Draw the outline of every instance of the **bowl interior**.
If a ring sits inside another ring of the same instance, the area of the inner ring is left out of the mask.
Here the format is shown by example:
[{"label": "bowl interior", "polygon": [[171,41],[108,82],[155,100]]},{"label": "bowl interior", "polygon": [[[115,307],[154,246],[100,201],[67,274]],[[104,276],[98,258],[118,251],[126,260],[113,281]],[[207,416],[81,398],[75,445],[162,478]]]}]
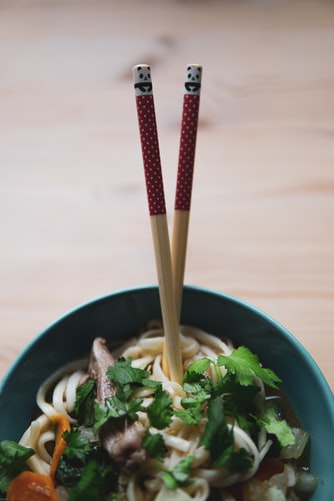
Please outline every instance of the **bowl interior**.
[{"label": "bowl interior", "polygon": [[[283,380],[282,388],[292,403],[302,425],[311,435],[311,469],[319,477],[319,486],[311,501],[327,501],[334,498],[334,455],[327,442],[334,442],[334,402],[332,393],[318,367],[300,343],[279,324],[262,312],[232,297],[204,289],[186,286],[183,300],[182,323],[202,328],[215,335],[230,337],[236,345],[246,345],[257,354],[264,366],[273,369]],[[161,317],[159,295],[156,286],[121,291],[96,299],[73,310],[49,326],[31,342],[14,363],[1,383],[0,390],[0,439],[18,440],[28,425],[35,411],[35,394],[43,380],[62,365],[86,355],[95,336],[102,336],[109,340],[125,340],[137,334],[138,330],[144,327],[150,319]]]}]

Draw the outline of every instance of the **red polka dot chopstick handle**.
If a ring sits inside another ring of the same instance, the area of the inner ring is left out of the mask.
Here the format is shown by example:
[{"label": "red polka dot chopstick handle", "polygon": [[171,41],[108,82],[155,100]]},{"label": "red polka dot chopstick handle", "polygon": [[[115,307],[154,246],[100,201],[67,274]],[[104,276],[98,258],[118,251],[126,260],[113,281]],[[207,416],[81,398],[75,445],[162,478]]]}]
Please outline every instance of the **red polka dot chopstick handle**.
[{"label": "red polka dot chopstick handle", "polygon": [[173,228],[172,249],[173,277],[178,319],[181,311],[182,294],[185,266],[190,211],[193,179],[193,174],[195,155],[198,124],[202,70],[202,66],[195,64],[187,65],[184,89],[184,93],[182,117],[179,154],[175,203],[174,224]]},{"label": "red polka dot chopstick handle", "polygon": [[166,213],[165,201],[161,166],[159,146],[152,85],[150,67],[144,64],[133,67],[133,75],[139,128],[143,159],[145,176],[149,210],[150,216]]},{"label": "red polka dot chopstick handle", "polygon": [[174,294],[172,264],[165,203],[157,130],[150,69],[148,65],[141,64],[133,67],[133,75],[140,137],[144,167],[146,186],[150,218],[154,248],[164,332],[164,340],[163,367],[173,381],[181,383],[183,376],[180,342],[179,327]]}]

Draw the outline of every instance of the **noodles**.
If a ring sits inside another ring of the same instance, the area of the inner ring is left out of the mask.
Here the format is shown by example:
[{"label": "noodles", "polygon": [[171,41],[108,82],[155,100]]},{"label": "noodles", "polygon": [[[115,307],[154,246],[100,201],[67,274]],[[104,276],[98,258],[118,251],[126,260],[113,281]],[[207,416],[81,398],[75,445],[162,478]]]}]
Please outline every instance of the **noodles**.
[{"label": "noodles", "polygon": [[[139,386],[134,390],[133,397],[143,402],[137,413],[137,420],[143,429],[149,430],[150,436],[160,436],[163,441],[165,453],[163,457],[157,460],[148,456],[136,471],[121,470],[118,479],[118,491],[124,491],[124,499],[128,501],[157,501],[168,500],[171,490],[163,478],[185,461],[189,461],[189,474],[184,482],[180,482],[175,491],[179,496],[174,499],[206,501],[209,497],[211,490],[217,488],[221,494],[221,499],[234,499],[228,490],[229,486],[252,479],[274,442],[262,425],[253,437],[232,415],[226,417],[226,434],[233,439],[233,450],[237,453],[242,451],[248,461],[247,466],[239,471],[230,471],[229,467],[214,465],[210,458],[210,451],[203,442],[202,437],[206,432],[210,416],[204,412],[196,424],[188,423],[182,419],[187,392],[183,386],[170,380],[162,367],[162,355],[164,339],[162,329],[155,324],[136,339],[128,342],[114,350],[114,356],[132,360],[130,365],[137,369],[149,371],[150,379],[161,383],[163,392],[167,394],[174,412],[167,427],[161,428],[151,426],[148,411],[155,400],[153,385]],[[66,416],[73,428],[78,426],[77,416],[75,412],[77,389],[87,378],[88,360],[80,360],[62,368],[46,380],[39,389],[37,396],[37,404],[42,414],[33,421],[20,440],[20,444],[26,447],[32,447],[37,453],[28,460],[29,467],[35,472],[49,474],[56,432],[53,417],[59,414]],[[184,372],[196,361],[208,360],[205,375],[211,379],[213,385],[219,384],[227,371],[224,365],[219,366],[216,362],[219,355],[230,356],[234,349],[231,340],[224,341],[199,329],[183,326],[181,330],[181,344],[182,360]],[[265,387],[261,379],[254,376],[254,391],[259,402],[264,402],[266,397]],[[96,431],[90,428],[83,428],[82,433],[96,441]],[[294,476],[290,473],[289,479],[292,484]],[[67,491],[60,485],[62,492]]]}]

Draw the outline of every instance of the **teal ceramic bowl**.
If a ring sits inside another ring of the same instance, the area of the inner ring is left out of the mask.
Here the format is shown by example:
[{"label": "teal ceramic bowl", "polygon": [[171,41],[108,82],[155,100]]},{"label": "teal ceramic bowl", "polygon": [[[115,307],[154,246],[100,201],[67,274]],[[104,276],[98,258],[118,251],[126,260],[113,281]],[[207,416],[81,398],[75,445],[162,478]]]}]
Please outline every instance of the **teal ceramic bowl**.
[{"label": "teal ceramic bowl", "polygon": [[[283,379],[283,390],[291,401],[304,429],[309,430],[311,437],[311,469],[319,477],[319,485],[311,501],[329,501],[334,499],[334,404],[333,395],[323,375],[310,355],[297,340],[278,323],[265,314],[237,299],[214,291],[193,287],[186,287],[184,291],[182,318],[182,323],[202,328],[215,335],[231,337],[236,345],[246,345],[257,354],[264,366],[272,369]],[[120,291],[91,301],[69,312],[49,326],[32,341],[17,359],[1,383],[0,390],[0,439],[18,440],[28,425],[35,411],[35,394],[43,380],[62,365],[86,355],[94,337],[101,336],[111,340],[123,341],[133,336],[151,319],[161,316],[158,290],[154,285]]]}]

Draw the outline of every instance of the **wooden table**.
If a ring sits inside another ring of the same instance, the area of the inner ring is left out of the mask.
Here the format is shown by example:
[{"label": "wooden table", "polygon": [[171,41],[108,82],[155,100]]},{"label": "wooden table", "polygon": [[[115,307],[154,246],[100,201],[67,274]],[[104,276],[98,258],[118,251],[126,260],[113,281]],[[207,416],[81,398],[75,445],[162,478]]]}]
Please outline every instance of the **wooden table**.
[{"label": "wooden table", "polygon": [[131,75],[132,64],[151,63],[166,195],[170,224],[172,219],[185,64],[199,62],[204,68],[186,279],[189,284],[206,286],[237,296],[262,309],[285,325],[309,350],[334,389],[333,351],[334,345],[334,6],[331,0],[214,1],[138,0],[106,1],[4,1],[0,1],[0,315],[0,363],[1,377],[26,343],[58,316],[84,301],[120,288],[156,282],[155,269]]}]

